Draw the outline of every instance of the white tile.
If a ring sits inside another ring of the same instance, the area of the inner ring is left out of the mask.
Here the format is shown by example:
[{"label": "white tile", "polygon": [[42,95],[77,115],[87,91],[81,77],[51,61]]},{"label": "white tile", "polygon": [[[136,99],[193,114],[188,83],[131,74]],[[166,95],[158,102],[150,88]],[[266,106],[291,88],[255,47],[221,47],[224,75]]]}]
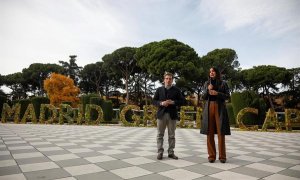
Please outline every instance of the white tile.
[{"label": "white tile", "polygon": [[54,138],[56,139],[46,139],[46,140],[51,142],[55,142],[66,141],[64,139]]},{"label": "white tile", "polygon": [[72,177],[66,177],[66,178],[54,179],[57,180],[76,180],[76,178]]},{"label": "white tile", "polygon": [[244,147],[247,149],[259,151],[266,151],[267,149],[266,148],[254,147]]},{"label": "white tile", "polygon": [[257,162],[265,160],[266,159],[260,158],[249,156],[244,155],[240,156],[233,157],[233,158],[247,161],[253,162]]},{"label": "white tile", "polygon": [[104,162],[108,161],[117,160],[115,158],[105,155],[101,156],[89,157],[83,158],[92,163]]},{"label": "white tile", "polygon": [[147,156],[156,155],[158,154],[153,152],[147,151],[135,151],[137,152],[133,152],[129,153],[137,156]]},{"label": "white tile", "polygon": [[16,160],[10,159],[8,160],[0,160],[0,167],[14,166],[18,164],[14,161]]},{"label": "white tile", "polygon": [[8,151],[0,151],[0,156],[3,155],[10,155],[10,152]]},{"label": "white tile", "polygon": [[6,175],[2,176],[0,174],[0,180],[26,180],[25,176],[22,174],[14,174],[10,175]]},{"label": "white tile", "polygon": [[67,150],[73,153],[80,153],[89,152],[93,152],[93,150],[86,148],[78,148],[74,149],[69,149]]},{"label": "white tile", "polygon": [[300,164],[300,160],[291,159],[287,158],[280,157],[277,157],[269,159],[271,160],[285,163],[296,164],[294,165]]},{"label": "white tile", "polygon": [[[187,157],[193,156],[193,154],[188,154],[181,152],[176,152],[176,156],[180,157],[179,158],[179,159]],[[166,155],[166,157],[167,157],[167,156]]]},{"label": "white tile", "polygon": [[88,144],[84,145],[81,146],[88,148],[102,147],[103,147],[103,145],[97,144]]},{"label": "white tile", "polygon": [[116,149],[127,149],[131,148],[131,147],[124,145],[116,145],[112,146],[108,146],[109,148]]},{"label": "white tile", "polygon": [[63,146],[61,147],[65,146],[69,146],[78,145],[74,143],[56,143],[57,146]]},{"label": "white tile", "polygon": [[94,173],[98,172],[105,171],[105,170],[99,167],[94,164],[86,164],[88,165],[73,166],[69,167],[65,167],[64,169],[73,176],[81,175],[86,174]]},{"label": "white tile", "polygon": [[156,162],[153,160],[142,157],[138,157],[134,158],[130,158],[121,160],[123,161],[133,165],[139,165],[149,163]]},{"label": "white tile", "polygon": [[286,168],[283,168],[275,166],[265,164],[259,163],[255,163],[247,165],[245,167],[251,168],[259,170],[268,171],[266,172],[276,173],[285,169]]},{"label": "white tile", "polygon": [[165,160],[167,161],[161,161],[161,162],[172,166],[179,167],[184,167],[194,165],[195,163],[180,159],[176,160],[170,159]]},{"label": "white tile", "polygon": [[32,146],[12,146],[7,148],[10,150],[21,150],[30,149],[34,149],[34,147]]},{"label": "white tile", "polygon": [[78,140],[71,140],[69,141],[75,143],[88,142],[86,140],[76,139]]},{"label": "white tile", "polygon": [[48,145],[52,143],[46,141],[44,142],[30,142],[30,144],[35,146],[36,145]]},{"label": "white tile", "polygon": [[299,178],[296,178],[284,175],[278,174],[273,174],[273,175],[263,178],[265,180],[299,180]]},{"label": "white tile", "polygon": [[80,158],[80,157],[74,154],[63,154],[59,155],[52,155],[47,157],[49,158],[53,161],[57,161],[66,160]]},{"label": "white tile", "polygon": [[37,148],[38,150],[44,152],[52,151],[65,150],[63,148],[59,147],[46,147],[42,148]]},{"label": "white tile", "polygon": [[223,170],[227,170],[239,167],[239,165],[228,163],[220,163],[216,161],[216,163],[203,163],[202,165],[208,166],[221,169]]},{"label": "white tile", "polygon": [[135,149],[139,149],[145,151],[149,151],[153,150],[157,151],[157,147],[138,147]]},{"label": "white tile", "polygon": [[172,170],[158,173],[159,174],[175,180],[182,180],[180,179],[188,180],[195,179],[203,176],[204,175],[200,174],[189,171],[182,169],[176,169]]},{"label": "white tile", "polygon": [[23,138],[19,137],[4,137],[2,138],[4,141],[11,140],[21,140]]},{"label": "white tile", "polygon": [[126,152],[119,150],[106,150],[102,151],[97,151],[103,154],[110,155],[117,154],[121,154]]},{"label": "white tile", "polygon": [[232,153],[242,155],[247,154],[251,153],[250,152],[238,150],[227,150],[228,153]]},{"label": "white tile", "polygon": [[5,141],[5,144],[9,145],[12,144],[19,144],[28,143],[26,141],[22,140],[20,141]]},{"label": "white tile", "polygon": [[32,141],[41,140],[39,141],[43,140],[42,141],[44,140],[42,138],[32,137],[34,138],[30,137],[32,138],[24,138],[24,140],[28,141]]},{"label": "white tile", "polygon": [[297,166],[290,167],[289,169],[300,171],[300,165],[295,165]]},{"label": "white tile", "polygon": [[282,153],[278,153],[267,151],[261,151],[259,152],[255,152],[258,154],[270,156],[282,156],[283,154]]},{"label": "white tile", "polygon": [[224,171],[214,174],[208,176],[219,179],[230,180],[254,180],[258,179],[258,178],[250,176],[237,173],[229,171]]},{"label": "white tile", "polygon": [[35,152],[31,153],[24,153],[12,154],[12,156],[16,159],[23,159],[27,158],[40,157],[44,157],[44,155],[42,153],[38,152]]},{"label": "white tile", "polygon": [[288,154],[286,155],[299,156],[300,156],[300,153],[290,153]]},{"label": "white tile", "polygon": [[123,168],[119,169],[111,170],[111,172],[119,176],[124,179],[128,179],[138,177],[148,175],[153,173],[149,171],[141,168],[139,167],[137,167],[133,166],[135,167],[131,167]]},{"label": "white tile", "polygon": [[292,152],[290,153],[295,152],[299,150],[288,148],[276,148],[272,150],[287,152]]},{"label": "white tile", "polygon": [[27,172],[36,171],[49,169],[60,168],[60,167],[53,162],[42,162],[44,163],[39,163],[29,164],[19,165],[19,166],[22,171],[23,172]]}]

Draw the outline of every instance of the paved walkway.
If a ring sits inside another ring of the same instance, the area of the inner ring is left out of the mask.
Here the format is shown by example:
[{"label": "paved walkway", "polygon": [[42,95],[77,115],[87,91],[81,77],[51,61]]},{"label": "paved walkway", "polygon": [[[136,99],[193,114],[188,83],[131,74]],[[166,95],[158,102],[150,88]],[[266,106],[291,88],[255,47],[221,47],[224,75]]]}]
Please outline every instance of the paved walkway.
[{"label": "paved walkway", "polygon": [[223,164],[218,161],[211,163],[207,163],[206,144],[206,137],[199,134],[199,130],[193,129],[176,129],[176,146],[175,151],[180,159],[176,160],[169,159],[165,153],[164,159],[159,162],[156,158],[156,128],[143,128],[108,126],[89,126],[55,125],[11,124],[0,124],[0,180],[10,179],[14,180],[25,179],[33,180],[38,179],[63,179],[67,180],[80,179],[86,180],[93,179],[103,179],[107,180],[120,179],[153,179],[157,180],[164,179],[204,179],[211,180],[216,179],[245,180],[249,179],[284,180],[293,180],[300,179],[300,133],[247,132],[239,131],[232,131],[232,136],[226,136],[227,153],[228,159],[227,163]]}]

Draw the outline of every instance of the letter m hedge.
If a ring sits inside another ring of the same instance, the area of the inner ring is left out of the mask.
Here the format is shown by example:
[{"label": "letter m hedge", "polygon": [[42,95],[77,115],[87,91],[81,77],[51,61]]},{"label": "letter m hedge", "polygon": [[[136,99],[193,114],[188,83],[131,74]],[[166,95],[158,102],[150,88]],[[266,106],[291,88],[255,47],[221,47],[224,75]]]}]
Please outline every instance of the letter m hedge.
[{"label": "letter m hedge", "polygon": [[12,114],[13,116],[14,114],[13,119],[15,123],[19,123],[20,119],[20,111],[21,105],[18,103],[14,105],[13,105],[12,109],[7,103],[4,103],[3,106],[1,117],[1,122],[4,123],[8,120],[6,119],[10,119],[12,118]]}]

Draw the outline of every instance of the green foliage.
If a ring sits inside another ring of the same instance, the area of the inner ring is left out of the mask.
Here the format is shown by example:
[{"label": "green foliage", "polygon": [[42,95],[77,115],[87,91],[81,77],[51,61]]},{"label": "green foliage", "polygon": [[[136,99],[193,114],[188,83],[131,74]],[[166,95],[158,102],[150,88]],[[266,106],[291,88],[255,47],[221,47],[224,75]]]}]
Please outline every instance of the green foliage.
[{"label": "green foliage", "polygon": [[64,69],[60,66],[56,64],[48,64],[36,63],[32,63],[28,68],[24,68],[22,71],[22,73],[24,80],[30,87],[29,91],[34,92],[37,90],[39,95],[43,95],[44,94],[43,89],[44,80],[49,77],[50,74],[54,72],[57,73],[61,73],[63,70]]},{"label": "green foliage", "polygon": [[226,106],[229,118],[230,124],[231,125],[236,125],[236,120],[235,117],[237,116],[234,116],[233,108],[232,103],[227,103]]},{"label": "green foliage", "polygon": [[20,104],[20,114],[19,118],[22,119],[22,117],[23,117],[26,110],[28,106],[31,102],[31,100],[27,99],[23,99],[14,101],[13,102],[14,105],[18,103]]},{"label": "green foliage", "polygon": [[[31,102],[33,105],[35,112],[36,117],[39,118],[40,116],[40,110],[41,104],[50,104],[50,102],[49,98],[45,97],[33,97],[32,99],[31,97]],[[46,115],[46,119],[49,117]],[[46,113],[47,114],[47,110],[46,109]]]},{"label": "green foliage", "polygon": [[[231,101],[234,115],[236,118],[239,111],[246,107],[250,107],[259,109],[257,102],[258,96],[253,92],[249,91],[245,91],[240,93],[241,92],[232,93],[231,97]],[[258,116],[254,114],[250,113],[247,113],[243,118],[243,123],[246,125],[254,125],[258,124]]]},{"label": "green foliage", "polygon": [[7,100],[6,96],[4,96],[0,95],[0,114],[2,114],[3,104],[6,103],[7,103]]},{"label": "green foliage", "polygon": [[271,65],[262,65],[260,66],[254,66],[253,68],[241,71],[243,78],[243,83],[246,88],[251,89],[255,91],[262,90],[263,94],[267,96],[269,100],[270,106],[274,109],[273,101],[272,100],[270,94],[273,90],[273,92],[277,92],[280,88],[276,85],[282,84],[280,85],[287,85],[289,84],[291,79],[292,79],[292,73],[285,68],[273,66]]},{"label": "green foliage", "polygon": [[152,74],[154,76],[161,78],[165,71],[168,71],[178,75],[179,77],[183,77],[187,79],[191,79],[195,78],[194,74],[195,75],[199,74],[198,69],[199,58],[197,54],[194,49],[187,45],[174,39],[168,39],[158,42],[152,42],[143,46],[137,50],[136,57],[138,62],[138,66],[142,68],[142,69],[146,69],[148,73]]},{"label": "green foliage", "polygon": [[76,62],[76,57],[78,56],[74,55],[70,55],[69,58],[70,56],[69,62],[61,61],[58,62],[62,65],[62,66],[64,70],[63,74],[69,77],[74,80],[74,84],[77,85],[79,80],[79,76],[80,70],[83,68],[79,66],[78,66]]},{"label": "green foliage", "polygon": [[98,94],[90,93],[92,94],[83,95],[80,97],[80,101],[83,107],[82,106],[83,110],[83,114],[85,114],[86,106],[88,104],[90,104],[90,98],[95,97],[99,97],[100,98],[99,94]]},{"label": "green foliage", "polygon": [[[103,100],[98,96],[99,97],[90,97],[90,99],[89,104],[93,104],[96,105],[101,106]],[[98,115],[98,113],[96,109],[91,109],[90,114],[90,120],[93,121],[97,119]]]},{"label": "green foliage", "polygon": [[[127,122],[132,123],[134,122],[132,121],[134,121],[132,117],[133,115],[133,111],[132,110],[128,110],[125,115],[125,118]],[[126,104],[122,104],[120,107],[120,112],[122,112],[123,108],[127,106]]]},{"label": "green foliage", "polygon": [[101,103],[101,107],[103,111],[104,115],[104,120],[107,121],[112,121],[113,111],[113,106],[112,101],[102,101]]}]

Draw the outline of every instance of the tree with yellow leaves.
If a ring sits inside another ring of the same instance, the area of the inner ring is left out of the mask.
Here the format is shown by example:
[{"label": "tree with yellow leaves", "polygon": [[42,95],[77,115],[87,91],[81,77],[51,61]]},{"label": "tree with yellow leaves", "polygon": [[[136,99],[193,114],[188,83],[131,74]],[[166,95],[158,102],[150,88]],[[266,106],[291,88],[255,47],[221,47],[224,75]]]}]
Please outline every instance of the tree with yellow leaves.
[{"label": "tree with yellow leaves", "polygon": [[74,85],[74,80],[70,78],[60,74],[54,73],[52,73],[48,79],[44,80],[44,88],[50,100],[50,104],[54,105],[55,106],[59,106],[62,102],[66,101],[68,102],[72,102],[72,106],[75,107],[79,101],[78,94],[80,93],[80,89]]}]

